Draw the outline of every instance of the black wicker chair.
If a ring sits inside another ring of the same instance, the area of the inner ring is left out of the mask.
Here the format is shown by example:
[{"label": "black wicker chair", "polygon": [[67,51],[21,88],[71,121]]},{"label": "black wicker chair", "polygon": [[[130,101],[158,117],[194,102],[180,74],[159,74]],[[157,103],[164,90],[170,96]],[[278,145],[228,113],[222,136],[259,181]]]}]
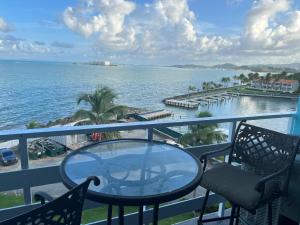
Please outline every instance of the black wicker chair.
[{"label": "black wicker chair", "polygon": [[[243,120],[238,126],[232,145],[224,149],[207,153],[201,156],[201,161],[203,162],[204,170],[201,186],[207,189],[201,212],[198,221],[199,225],[206,222],[226,219],[230,219],[230,225],[234,223],[235,218],[237,225],[239,221],[240,207],[254,214],[258,208],[267,205],[268,207],[268,224],[272,225],[272,201],[282,196],[287,195],[287,191],[290,175],[290,171],[299,147],[299,138],[294,136],[284,134],[245,123]],[[231,203],[232,207],[230,216],[207,219],[202,219],[210,191],[212,191],[224,197]],[[228,163],[222,163],[205,171],[208,158],[224,152],[229,152],[229,158]],[[231,162],[237,162],[239,166],[233,166]]]},{"label": "black wicker chair", "polygon": [[35,195],[35,200],[40,201],[43,205],[33,210],[10,219],[0,222],[0,225],[80,225],[81,221],[81,217],[83,205],[87,190],[90,183],[92,180],[94,183],[94,185],[100,185],[100,180],[96,177],[89,177],[87,180],[70,191],[58,198],[45,204],[45,202],[49,197],[48,195],[40,193]]}]

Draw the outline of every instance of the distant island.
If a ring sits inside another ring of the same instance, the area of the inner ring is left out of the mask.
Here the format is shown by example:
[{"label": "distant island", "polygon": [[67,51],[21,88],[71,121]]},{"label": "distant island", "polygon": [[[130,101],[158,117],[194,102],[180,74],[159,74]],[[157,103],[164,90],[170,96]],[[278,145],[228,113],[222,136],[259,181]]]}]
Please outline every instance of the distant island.
[{"label": "distant island", "polygon": [[84,64],[88,65],[103,66],[117,66],[116,64],[110,63],[112,62],[105,60],[107,61],[98,61],[82,62],[78,63],[80,62],[75,62],[72,64]]},{"label": "distant island", "polygon": [[209,68],[222,69],[243,70],[248,70],[254,72],[271,72],[276,73],[278,72],[295,73],[300,71],[300,63],[282,64],[267,64],[247,65],[240,65],[240,66],[230,63],[226,63],[222,64],[219,64],[211,66],[200,65],[194,64],[174,65],[170,66],[172,67],[183,68]]}]

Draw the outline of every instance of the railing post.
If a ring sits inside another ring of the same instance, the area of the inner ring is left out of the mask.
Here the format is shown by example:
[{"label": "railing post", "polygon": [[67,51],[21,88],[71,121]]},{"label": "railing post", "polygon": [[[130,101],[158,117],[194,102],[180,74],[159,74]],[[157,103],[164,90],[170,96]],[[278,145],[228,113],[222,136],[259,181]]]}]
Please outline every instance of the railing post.
[{"label": "railing post", "polygon": [[228,138],[228,142],[232,143],[233,141],[233,139],[235,134],[237,123],[236,121],[232,122],[231,121],[231,126],[229,128]]},{"label": "railing post", "polygon": [[[147,139],[150,141],[154,140],[153,139],[153,128],[148,128],[147,131]],[[143,206],[143,210],[144,212],[149,208],[147,206]],[[150,225],[147,223],[145,223],[145,225]]]},{"label": "railing post", "polygon": [[[230,143],[234,142],[233,141],[234,136],[235,134],[237,122],[235,121],[233,122],[231,122],[231,126],[229,128],[228,137],[227,141]],[[218,215],[219,217],[223,217],[225,212],[225,204],[226,203],[222,202],[220,203],[219,204],[218,211]],[[224,161],[227,162],[228,162],[229,158],[228,154],[227,156],[226,154]]]},{"label": "railing post", "polygon": [[293,134],[293,126],[295,125],[293,125],[295,121],[295,116],[288,118],[287,133],[288,134]]},{"label": "railing post", "polygon": [[150,141],[154,140],[153,139],[153,128],[148,128],[147,131],[147,139]]},{"label": "railing post", "polygon": [[291,134],[295,135],[299,135],[300,133],[300,98],[298,98],[296,111],[295,116],[289,119],[288,132]]},{"label": "railing post", "polygon": [[[27,138],[23,137],[22,136],[19,140],[19,149],[21,165],[21,169],[28,169],[29,167],[29,161],[27,145]],[[29,184],[23,187],[23,193],[25,204],[31,204],[32,202],[30,186],[30,184]]]}]

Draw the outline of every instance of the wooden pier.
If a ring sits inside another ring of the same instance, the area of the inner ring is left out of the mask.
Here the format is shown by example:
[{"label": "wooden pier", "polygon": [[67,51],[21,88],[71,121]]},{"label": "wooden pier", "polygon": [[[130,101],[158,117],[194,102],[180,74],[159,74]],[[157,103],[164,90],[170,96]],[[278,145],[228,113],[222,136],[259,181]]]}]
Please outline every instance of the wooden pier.
[{"label": "wooden pier", "polygon": [[172,113],[166,110],[162,109],[163,110],[159,110],[143,113],[142,113],[138,115],[148,120],[152,120],[162,118],[168,117],[172,115]]}]

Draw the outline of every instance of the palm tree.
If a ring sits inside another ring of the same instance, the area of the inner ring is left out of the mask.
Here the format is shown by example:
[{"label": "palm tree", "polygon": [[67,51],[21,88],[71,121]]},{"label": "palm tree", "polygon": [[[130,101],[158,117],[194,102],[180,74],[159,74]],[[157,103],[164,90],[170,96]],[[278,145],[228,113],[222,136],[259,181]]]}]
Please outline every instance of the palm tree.
[{"label": "palm tree", "polygon": [[257,73],[249,73],[248,75],[248,79],[249,77],[250,81],[253,81],[259,79],[260,75],[259,77],[259,73],[255,72]]},{"label": "palm tree", "polygon": [[245,83],[247,79],[247,78],[242,72],[238,77],[238,79],[242,82],[240,83]]},{"label": "palm tree", "polygon": [[227,80],[227,78],[226,77],[222,77],[221,79],[221,83],[223,83],[224,87]]},{"label": "palm tree", "polygon": [[267,73],[265,77],[266,82],[270,83],[269,82],[271,81],[272,77],[271,73]]},{"label": "palm tree", "polygon": [[213,81],[210,81],[209,84],[210,89],[214,89],[215,87],[215,85]]},{"label": "palm tree", "polygon": [[230,77],[222,77],[221,82],[225,84],[223,85],[227,87],[229,82],[230,82],[231,78],[230,80]]},{"label": "palm tree", "polygon": [[207,91],[210,87],[209,82],[203,82],[202,85],[202,90]]},{"label": "palm tree", "polygon": [[234,83],[237,83],[235,82],[239,80],[239,79],[237,75],[234,75],[233,77]]},{"label": "palm tree", "polygon": [[[125,116],[127,107],[120,105],[115,105],[114,101],[117,97],[113,90],[108,87],[99,87],[92,93],[85,93],[80,95],[77,100],[77,104],[84,102],[90,106],[90,110],[81,109],[76,112],[74,116],[76,118],[85,119],[86,123],[95,125],[109,123],[114,120],[118,119]],[[120,138],[119,132],[106,132],[101,135],[104,139]]]},{"label": "palm tree", "polygon": [[231,78],[230,77],[226,77],[226,83],[227,85],[225,86],[228,86],[228,84],[231,80]]},{"label": "palm tree", "polygon": [[34,121],[30,121],[26,126],[27,129],[32,129],[44,127],[44,126],[37,121],[33,120]]},{"label": "palm tree", "polygon": [[189,85],[188,90],[188,92],[192,92],[196,91],[196,87],[192,85]]},{"label": "palm tree", "polygon": [[[179,141],[182,145],[187,146],[208,145],[208,144],[217,143],[221,143],[221,142],[226,140],[227,136],[227,135],[222,132],[223,131],[218,130],[218,125],[216,124],[208,124],[204,125],[198,124],[200,125],[190,125],[188,128],[188,132],[181,137]],[[207,111],[203,111],[198,114],[198,117],[201,118],[207,117],[211,117],[212,115],[211,113]]]}]

